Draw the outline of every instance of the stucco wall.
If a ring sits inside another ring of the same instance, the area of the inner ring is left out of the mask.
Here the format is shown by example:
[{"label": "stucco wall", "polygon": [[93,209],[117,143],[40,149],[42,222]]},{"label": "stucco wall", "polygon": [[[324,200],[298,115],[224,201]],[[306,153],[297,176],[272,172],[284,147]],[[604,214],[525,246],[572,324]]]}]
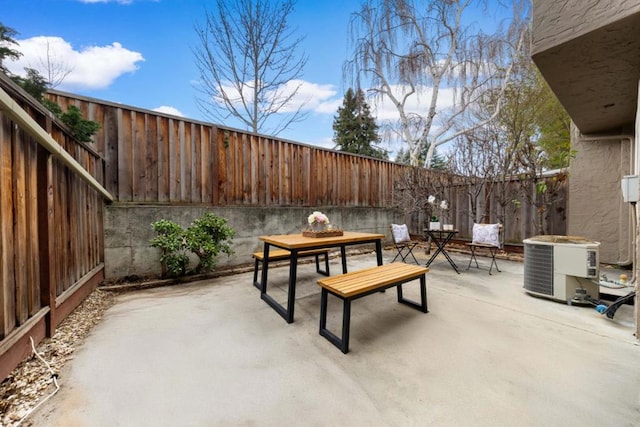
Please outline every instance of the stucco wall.
[{"label": "stucco wall", "polygon": [[[159,250],[149,246],[149,241],[156,235],[149,224],[160,219],[170,219],[185,227],[204,213],[209,211],[227,219],[230,226],[236,230],[233,246],[235,254],[230,257],[223,255],[218,258],[218,266],[247,264],[251,262],[251,253],[262,248],[258,236],[266,234],[281,234],[301,232],[307,217],[313,209],[307,208],[281,208],[235,207],[215,208],[209,207],[113,204],[105,208],[105,262],[106,278],[110,280],[132,275],[160,275]],[[393,210],[378,208],[320,208],[320,210],[328,215],[332,223],[351,231],[383,233],[389,237],[388,226],[395,221],[403,221]]]},{"label": "stucco wall", "polygon": [[577,153],[575,158],[571,161],[570,172],[571,176],[569,193],[568,214],[568,234],[580,236],[601,242],[599,254],[601,263],[616,264],[632,260],[632,239],[631,208],[629,203],[625,203],[622,198],[621,181],[622,176],[630,174],[632,157],[629,140],[613,140],[587,141],[579,139],[577,130],[573,126],[572,139],[572,147]]},{"label": "stucco wall", "polygon": [[609,1],[595,0],[534,0],[533,18],[534,52],[539,52],[550,48],[616,21],[633,13],[640,11],[640,3],[636,0],[613,0]]}]

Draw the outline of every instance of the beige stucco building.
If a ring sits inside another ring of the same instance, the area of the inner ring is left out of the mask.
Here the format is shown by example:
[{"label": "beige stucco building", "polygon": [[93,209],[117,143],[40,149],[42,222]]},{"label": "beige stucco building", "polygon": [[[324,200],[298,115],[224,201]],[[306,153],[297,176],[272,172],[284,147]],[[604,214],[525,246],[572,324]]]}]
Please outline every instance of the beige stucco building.
[{"label": "beige stucco building", "polygon": [[572,119],[572,147],[577,153],[570,166],[571,175],[568,208],[568,233],[600,241],[600,262],[614,264],[638,265],[640,258],[634,244],[639,237],[635,210],[637,206],[623,200],[621,181],[624,176],[640,174],[639,108],[640,56],[640,2],[636,0],[533,0],[533,60]]}]

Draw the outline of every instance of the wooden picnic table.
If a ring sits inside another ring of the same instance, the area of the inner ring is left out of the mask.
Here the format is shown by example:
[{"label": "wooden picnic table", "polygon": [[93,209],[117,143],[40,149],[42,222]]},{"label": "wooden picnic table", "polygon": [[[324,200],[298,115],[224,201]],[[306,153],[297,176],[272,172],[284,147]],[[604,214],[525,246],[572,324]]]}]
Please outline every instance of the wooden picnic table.
[{"label": "wooden picnic table", "polygon": [[[300,234],[272,235],[260,236],[260,240],[264,242],[263,252],[265,261],[262,270],[261,284],[262,282],[261,299],[268,304],[289,323],[294,322],[294,312],[298,254],[302,251],[325,248],[340,247],[343,273],[347,273],[346,247],[352,245],[375,243],[377,264],[382,266],[382,241],[386,235],[375,233],[368,233],[344,231],[342,236],[318,237],[307,237]],[[269,252],[271,247],[275,247],[291,251],[287,302],[286,307],[277,302],[267,293],[268,283]]]}]

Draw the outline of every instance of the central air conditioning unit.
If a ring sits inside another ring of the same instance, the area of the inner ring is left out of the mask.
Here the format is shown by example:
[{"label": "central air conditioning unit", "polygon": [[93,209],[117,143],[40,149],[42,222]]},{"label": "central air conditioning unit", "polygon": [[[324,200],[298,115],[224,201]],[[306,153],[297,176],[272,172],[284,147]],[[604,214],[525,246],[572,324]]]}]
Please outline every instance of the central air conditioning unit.
[{"label": "central air conditioning unit", "polygon": [[578,293],[582,296],[587,295],[595,299],[599,299],[599,247],[600,243],[579,237],[550,235],[545,235],[524,239],[524,290],[530,294],[568,303]]}]

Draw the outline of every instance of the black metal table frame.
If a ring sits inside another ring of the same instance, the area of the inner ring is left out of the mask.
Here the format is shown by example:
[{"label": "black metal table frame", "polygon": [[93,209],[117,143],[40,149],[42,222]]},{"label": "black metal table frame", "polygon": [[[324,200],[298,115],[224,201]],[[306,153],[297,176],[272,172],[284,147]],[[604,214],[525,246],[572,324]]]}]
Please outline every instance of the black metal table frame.
[{"label": "black metal table frame", "polygon": [[[340,247],[343,274],[347,274],[346,246],[371,243],[375,243],[376,249],[376,253],[377,265],[383,265],[382,252],[382,242],[380,238],[368,240],[363,240],[355,242],[335,243],[330,243],[317,245],[296,249],[277,245],[272,243],[264,242],[264,257],[265,261],[263,264],[261,280],[262,281],[261,298],[289,323],[293,323],[294,319],[295,295],[296,290],[298,253],[305,250],[336,247]],[[286,308],[276,301],[274,298],[267,294],[268,264],[270,245],[291,251],[287,302]]]},{"label": "black metal table frame", "polygon": [[[442,253],[456,272],[460,275],[460,272],[457,266],[446,250],[445,248],[446,244],[459,232],[456,230],[436,230],[424,229],[424,230],[435,244],[437,248],[428,261],[427,261],[426,265],[428,268],[439,253]],[[435,233],[439,233],[439,237],[436,237]],[[443,239],[443,233],[447,233],[446,234]]]}]

